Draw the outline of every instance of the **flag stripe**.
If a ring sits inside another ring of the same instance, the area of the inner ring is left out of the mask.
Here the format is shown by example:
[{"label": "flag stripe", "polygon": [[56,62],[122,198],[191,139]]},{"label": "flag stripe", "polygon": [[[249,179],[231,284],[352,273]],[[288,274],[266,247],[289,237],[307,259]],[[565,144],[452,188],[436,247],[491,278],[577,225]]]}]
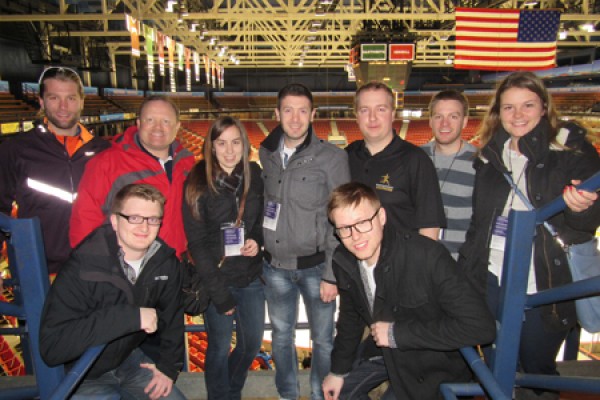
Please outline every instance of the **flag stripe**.
[{"label": "flag stripe", "polygon": [[560,12],[553,10],[486,9],[456,8],[456,32],[455,67],[462,69],[483,69],[506,70],[529,69],[545,69],[554,67],[556,52],[556,39],[560,17]]}]

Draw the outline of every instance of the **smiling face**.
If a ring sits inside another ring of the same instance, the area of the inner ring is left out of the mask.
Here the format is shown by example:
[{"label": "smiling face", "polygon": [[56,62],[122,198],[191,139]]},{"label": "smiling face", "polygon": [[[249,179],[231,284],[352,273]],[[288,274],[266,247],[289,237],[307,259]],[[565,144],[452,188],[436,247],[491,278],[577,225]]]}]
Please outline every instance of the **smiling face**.
[{"label": "smiling face", "polygon": [[74,136],[77,131],[77,124],[84,106],[84,101],[79,92],[79,87],[75,82],[68,80],[51,79],[44,79],[44,91],[43,98],[39,99],[40,106],[43,110],[52,131],[58,135],[67,136]]},{"label": "smiling face", "polygon": [[464,107],[458,100],[438,100],[433,108],[429,123],[436,142],[440,147],[445,148],[452,152],[457,152],[460,145],[460,138],[462,130],[467,126],[468,119],[464,114]]},{"label": "smiling face", "polygon": [[175,138],[180,126],[176,113],[172,105],[164,101],[158,100],[154,100],[145,104],[137,120],[138,132],[139,140],[146,150],[155,156],[163,160],[167,158],[169,154],[169,147]]},{"label": "smiling face", "polygon": [[230,174],[238,163],[241,161],[243,153],[243,143],[240,131],[234,124],[223,131],[218,138],[214,139],[213,144],[215,155],[220,166],[224,171]]},{"label": "smiling face", "polygon": [[341,240],[344,245],[357,259],[366,261],[368,265],[372,265],[376,264],[379,258],[383,236],[383,230],[386,220],[386,214],[384,209],[380,208],[378,213],[376,207],[369,201],[363,200],[356,206],[351,206],[334,209],[331,213],[331,218],[336,228],[345,227],[350,226],[362,221],[369,220],[377,212],[376,216],[371,220],[372,228],[369,232],[364,233],[360,233],[354,228],[351,229],[351,235]]},{"label": "smiling face", "polygon": [[513,87],[505,91],[500,98],[500,110],[499,114],[501,123],[504,129],[509,133],[513,140],[517,140],[532,131],[538,124],[545,114],[544,106],[539,96],[528,89],[523,88]]},{"label": "smiling face", "polygon": [[382,89],[370,89],[360,92],[356,101],[356,112],[358,125],[366,143],[370,149],[382,150],[393,138],[393,130],[394,112],[393,101],[388,92]]},{"label": "smiling face", "polygon": [[280,104],[280,108],[275,110],[277,118],[280,122],[284,132],[284,142],[287,148],[295,148],[303,142],[308,133],[309,125],[313,120],[316,110],[313,109],[309,98],[302,96],[289,95],[281,99]]},{"label": "smiling face", "polygon": [[[149,225],[146,219],[140,224],[132,224],[126,218],[116,214],[112,214],[110,218],[112,226],[116,233],[118,243],[124,252],[126,260],[138,260],[142,258],[151,244],[156,239],[160,225]],[[130,197],[124,201],[120,213],[129,216],[135,215],[145,217],[162,217],[161,206],[158,202],[135,197]]]}]

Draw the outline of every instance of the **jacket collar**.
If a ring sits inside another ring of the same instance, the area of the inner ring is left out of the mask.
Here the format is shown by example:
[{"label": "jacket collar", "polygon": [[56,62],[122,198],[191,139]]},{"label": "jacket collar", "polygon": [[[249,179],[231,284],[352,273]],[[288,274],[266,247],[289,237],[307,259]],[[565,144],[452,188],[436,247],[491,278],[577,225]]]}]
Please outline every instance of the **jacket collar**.
[{"label": "jacket collar", "polygon": [[[551,128],[547,118],[542,118],[536,127],[524,136],[519,139],[518,144],[520,152],[527,157],[530,165],[535,165],[539,160],[544,158],[550,150],[548,133]],[[502,161],[502,154],[505,142],[510,139],[509,133],[500,125],[490,141],[482,150],[482,154],[486,160],[492,163],[497,168],[501,170],[506,169]]]},{"label": "jacket collar", "polygon": [[[279,124],[267,137],[260,145],[270,152],[274,153],[280,151],[280,144],[283,139],[284,132],[282,127]],[[296,153],[298,153],[309,147],[313,140],[319,140],[315,135],[313,130],[312,123],[308,126],[308,133],[305,139],[301,145],[296,148]]]}]

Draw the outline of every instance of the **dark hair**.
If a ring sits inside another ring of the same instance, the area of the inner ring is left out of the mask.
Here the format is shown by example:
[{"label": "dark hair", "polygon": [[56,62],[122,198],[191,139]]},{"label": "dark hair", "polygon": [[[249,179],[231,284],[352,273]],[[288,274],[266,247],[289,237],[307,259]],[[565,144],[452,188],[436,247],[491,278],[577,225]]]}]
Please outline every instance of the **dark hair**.
[{"label": "dark hair", "polygon": [[542,106],[545,112],[542,118],[546,118],[551,126],[549,134],[549,142],[557,144],[556,139],[560,126],[559,117],[551,97],[546,88],[542,80],[533,73],[526,71],[511,73],[501,81],[491,102],[488,110],[480,126],[478,134],[481,141],[482,147],[489,142],[501,124],[500,117],[501,96],[508,90],[512,88],[517,88],[526,89],[536,94],[542,103]]},{"label": "dark hair", "polygon": [[131,198],[136,198],[159,203],[161,210],[161,215],[164,210],[165,198],[161,192],[154,186],[147,184],[128,184],[119,190],[112,201],[111,209],[111,213],[114,214],[121,212],[125,201]]},{"label": "dark hair", "polygon": [[277,109],[281,111],[281,103],[284,98],[288,96],[300,96],[308,98],[309,102],[310,102],[311,110],[313,109],[313,97],[311,91],[305,86],[299,83],[292,83],[285,86],[278,92],[277,101]]},{"label": "dark hair", "polygon": [[180,121],[180,111],[177,105],[173,101],[172,99],[167,96],[163,95],[152,95],[145,98],[141,104],[138,111],[138,118],[142,118],[141,117],[143,110],[148,103],[155,101],[161,101],[166,103],[170,105],[176,115],[176,121]]},{"label": "dark hair", "polygon": [[457,101],[462,104],[463,112],[463,116],[469,116],[469,104],[468,100],[464,94],[456,90],[445,90],[441,91],[432,97],[428,108],[430,117],[433,115],[433,110],[438,102],[442,100],[453,100]]},{"label": "dark hair", "polygon": [[331,221],[333,211],[339,208],[342,208],[354,206],[358,206],[361,202],[366,201],[370,203],[375,209],[381,207],[381,202],[373,189],[367,185],[357,182],[348,182],[350,183],[343,184],[334,189],[330,196],[328,203],[328,209],[327,209],[329,218]]},{"label": "dark hair", "polygon": [[243,125],[238,119],[228,116],[223,116],[214,121],[210,128],[203,145],[203,157],[205,165],[205,171],[202,171],[201,162],[196,163],[188,175],[185,196],[185,200],[191,210],[194,217],[200,220],[200,211],[197,206],[199,198],[208,190],[213,193],[217,193],[217,188],[215,184],[217,176],[224,173],[215,155],[215,151],[213,145],[214,141],[218,139],[225,130],[231,127],[236,127],[239,131],[243,146],[242,158],[241,160],[243,168],[243,198],[248,193],[250,182],[250,152],[251,148],[247,133]]},{"label": "dark hair", "polygon": [[76,71],[70,68],[64,67],[58,67],[50,67],[45,69],[40,76],[38,83],[39,83],[39,97],[42,99],[45,91],[45,81],[48,79],[54,79],[59,80],[65,82],[72,82],[76,84],[78,88],[78,93],[82,100],[84,97],[84,91],[83,84],[79,76]]},{"label": "dark hair", "polygon": [[375,81],[371,81],[358,88],[355,94],[354,105],[355,112],[358,108],[359,98],[362,92],[370,90],[384,90],[388,95],[390,99],[390,104],[393,111],[396,107],[395,106],[395,97],[394,93],[390,87],[385,84],[381,82]]}]

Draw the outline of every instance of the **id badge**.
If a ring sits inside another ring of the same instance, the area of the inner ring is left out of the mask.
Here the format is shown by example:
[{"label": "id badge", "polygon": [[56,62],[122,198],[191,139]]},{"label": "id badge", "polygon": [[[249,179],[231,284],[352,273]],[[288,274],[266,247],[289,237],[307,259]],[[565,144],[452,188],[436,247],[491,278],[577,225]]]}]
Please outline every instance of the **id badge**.
[{"label": "id badge", "polygon": [[279,203],[272,201],[267,201],[264,211],[263,228],[275,231],[277,226],[277,222],[279,217],[281,205]]},{"label": "id badge", "polygon": [[490,244],[490,248],[497,250],[504,251],[505,249],[506,239],[508,228],[508,217],[504,216],[498,216],[495,220],[492,231],[492,235]]},{"label": "id badge", "polygon": [[232,256],[237,256],[241,255],[241,249],[243,246],[245,241],[244,236],[244,229],[243,222],[240,227],[235,226],[234,222],[220,224],[221,228],[222,240],[224,248],[223,254],[227,257]]}]

